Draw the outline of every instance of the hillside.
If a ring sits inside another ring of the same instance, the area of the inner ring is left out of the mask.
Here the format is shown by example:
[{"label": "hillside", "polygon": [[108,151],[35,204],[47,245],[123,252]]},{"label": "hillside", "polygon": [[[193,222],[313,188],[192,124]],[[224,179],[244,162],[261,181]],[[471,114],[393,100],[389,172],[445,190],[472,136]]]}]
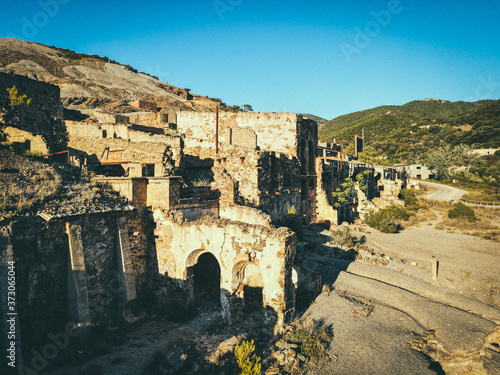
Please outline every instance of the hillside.
[{"label": "hillside", "polygon": [[445,143],[454,145],[462,143],[479,148],[489,148],[500,147],[500,100],[486,100],[475,102],[451,102],[435,99],[426,99],[419,101],[413,101],[400,106],[382,106],[341,116],[325,123],[319,128],[319,136],[322,141],[333,141],[351,143],[355,134],[361,135],[364,129],[366,145],[370,145],[378,152],[387,157],[388,162],[399,162],[403,159],[410,161],[416,160],[426,151],[437,147]]},{"label": "hillside", "polygon": [[129,112],[134,110],[127,102],[138,100],[154,101],[161,107],[174,107],[180,110],[206,111],[215,109],[217,103],[205,97],[188,93],[190,89],[182,89],[160,81],[154,76],[139,72],[129,65],[124,65],[102,56],[81,54],[70,50],[7,38],[0,38],[0,72],[11,73],[27,76],[30,78],[58,85],[61,89],[61,99],[65,107],[77,109],[101,108],[114,112]]}]

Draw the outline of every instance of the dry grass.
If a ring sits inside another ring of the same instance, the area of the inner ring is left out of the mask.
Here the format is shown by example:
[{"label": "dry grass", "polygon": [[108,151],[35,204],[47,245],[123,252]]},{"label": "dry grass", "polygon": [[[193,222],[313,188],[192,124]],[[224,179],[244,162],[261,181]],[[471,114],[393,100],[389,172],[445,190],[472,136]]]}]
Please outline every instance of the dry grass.
[{"label": "dry grass", "polygon": [[6,218],[13,216],[42,202],[47,198],[53,197],[59,190],[62,184],[61,178],[54,168],[40,163],[32,164],[32,167],[20,168],[17,173],[12,173],[13,168],[0,170],[1,180],[0,182],[2,193],[0,197],[0,213]]},{"label": "dry grass", "polygon": [[498,210],[492,208],[480,207],[479,208],[473,207],[478,220],[474,222],[460,218],[451,219],[446,215],[447,211],[446,210],[440,223],[436,225],[436,229],[443,230],[450,232],[454,232],[468,234],[495,241],[500,243],[500,228],[498,216]]},{"label": "dry grass", "polygon": [[438,220],[441,216],[440,222],[436,225],[436,229],[443,230],[450,232],[468,234],[494,241],[500,242],[500,210],[488,207],[472,207],[478,220],[474,223],[464,219],[449,219],[448,212],[454,205],[448,202],[443,202],[419,198],[419,203],[421,208],[417,211],[415,215],[411,216],[408,221],[403,223],[403,227],[407,228],[425,223],[432,225],[432,221]]},{"label": "dry grass", "polygon": [[432,210],[428,208],[422,208],[416,212],[415,215],[411,215],[407,221],[402,223],[402,224],[404,228],[408,228],[418,226],[421,224],[436,220],[438,219],[438,215]]}]

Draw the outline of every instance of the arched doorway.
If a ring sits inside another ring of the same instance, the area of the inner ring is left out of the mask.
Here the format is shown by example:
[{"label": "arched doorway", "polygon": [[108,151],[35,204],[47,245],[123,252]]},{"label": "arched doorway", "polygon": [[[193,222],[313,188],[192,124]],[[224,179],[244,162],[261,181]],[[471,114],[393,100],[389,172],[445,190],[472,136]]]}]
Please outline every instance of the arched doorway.
[{"label": "arched doorway", "polygon": [[219,263],[215,256],[209,252],[205,252],[199,256],[196,263],[192,268],[193,292],[194,300],[196,304],[202,304],[205,306],[209,305],[215,307],[220,307],[220,281],[221,273]]}]

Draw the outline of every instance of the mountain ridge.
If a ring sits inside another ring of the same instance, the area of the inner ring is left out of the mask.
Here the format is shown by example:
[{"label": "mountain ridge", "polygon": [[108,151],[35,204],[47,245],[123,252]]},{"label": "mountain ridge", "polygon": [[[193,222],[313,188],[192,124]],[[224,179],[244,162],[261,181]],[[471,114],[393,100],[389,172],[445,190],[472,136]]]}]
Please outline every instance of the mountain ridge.
[{"label": "mountain ridge", "polygon": [[424,99],[411,101],[400,106],[394,105],[385,105],[340,116],[321,125],[319,129],[319,136],[322,141],[342,141],[346,144],[352,144],[355,135],[360,135],[364,130],[365,138],[365,144],[370,146],[391,162],[410,161],[417,161],[422,154],[430,149],[434,149],[443,144],[455,145],[462,143],[478,148],[493,148],[500,147],[500,100],[483,100],[475,102],[452,102],[439,99]]},{"label": "mountain ridge", "polygon": [[62,48],[8,38],[0,38],[0,72],[22,75],[41,81],[55,84],[61,88],[61,99],[64,106],[74,109],[102,108],[111,112],[129,112],[135,110],[128,105],[128,101],[143,100],[155,102],[161,107],[174,107],[179,110],[208,111],[215,110],[217,102],[199,95],[191,94],[189,89],[184,89],[159,81],[158,77],[145,73],[139,72],[129,65],[121,64],[106,57],[101,57],[97,55],[89,55]]}]

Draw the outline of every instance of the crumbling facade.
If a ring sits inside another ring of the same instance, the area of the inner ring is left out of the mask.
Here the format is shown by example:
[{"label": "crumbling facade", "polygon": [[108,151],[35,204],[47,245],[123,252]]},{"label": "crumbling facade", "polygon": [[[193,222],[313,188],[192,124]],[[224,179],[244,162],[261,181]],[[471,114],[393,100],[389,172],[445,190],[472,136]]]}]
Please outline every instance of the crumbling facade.
[{"label": "crumbling facade", "polygon": [[[64,121],[68,136],[67,149],[71,163],[98,174],[98,184],[107,184],[129,200],[128,210],[95,213],[70,217],[51,217],[43,214],[32,223],[34,229],[22,230],[15,226],[5,240],[12,256],[20,262],[21,328],[34,343],[61,321],[71,320],[77,326],[90,325],[98,319],[134,319],[138,302],[164,306],[167,311],[178,306],[169,301],[180,298],[173,290],[180,290],[184,306],[197,305],[197,295],[207,283],[216,291],[213,296],[225,319],[230,320],[246,304],[253,303],[262,306],[266,323],[278,330],[294,312],[295,288],[292,268],[296,249],[296,236],[292,231],[281,226],[290,212],[295,212],[303,223],[326,221],[335,224],[353,220],[368,210],[396,199],[401,187],[394,171],[386,168],[379,170],[347,158],[342,149],[325,145],[318,147],[317,123],[294,113],[175,112],[157,108],[155,104],[138,102],[137,108],[145,111],[125,114],[116,114],[99,111],[87,114],[64,111],[72,116]],[[54,96],[44,110],[53,115],[61,115],[58,91],[41,85],[40,100]],[[49,297],[50,307],[43,304],[44,293],[35,289],[54,282],[58,282],[58,297]],[[43,136],[43,132],[26,119],[17,131],[26,131],[25,137]],[[28,314],[39,306],[40,319],[49,319],[46,327],[34,327]],[[338,203],[333,194],[350,180],[348,200]],[[54,260],[53,268],[30,270],[38,258],[46,268]],[[120,286],[119,292],[105,293],[117,281]],[[92,306],[100,303],[98,315],[92,313]],[[372,204],[378,196],[383,202],[377,205]]]},{"label": "crumbling facade", "polygon": [[4,73],[0,73],[0,89],[1,95],[5,95],[7,90],[15,86],[19,93],[24,94],[31,99],[31,104],[29,107],[21,106],[15,106],[11,109],[15,124],[8,126],[3,130],[9,143],[15,148],[20,151],[25,151],[27,150],[41,154],[58,151],[58,146],[65,141],[64,128],[62,123],[63,115],[63,109],[60,99],[60,89],[58,86],[41,82],[22,76]]}]

